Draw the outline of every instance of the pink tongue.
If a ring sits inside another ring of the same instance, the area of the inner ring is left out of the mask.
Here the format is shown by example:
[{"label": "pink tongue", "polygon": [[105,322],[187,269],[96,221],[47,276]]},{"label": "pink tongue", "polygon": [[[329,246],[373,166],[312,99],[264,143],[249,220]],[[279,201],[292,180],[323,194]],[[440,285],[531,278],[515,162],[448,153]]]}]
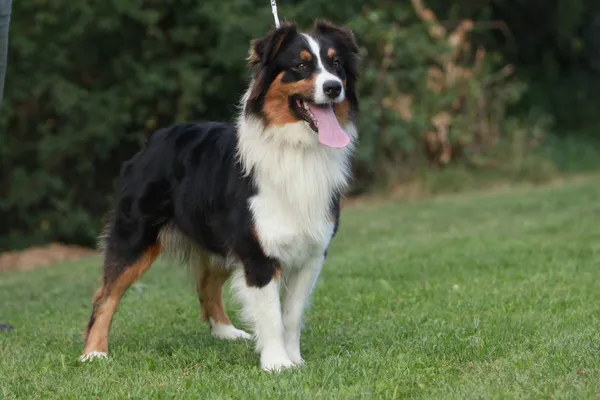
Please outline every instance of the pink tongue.
[{"label": "pink tongue", "polygon": [[346,146],[350,143],[350,139],[338,122],[333,110],[331,106],[322,107],[310,106],[311,111],[318,122],[318,136],[321,144],[334,148],[342,148]]}]

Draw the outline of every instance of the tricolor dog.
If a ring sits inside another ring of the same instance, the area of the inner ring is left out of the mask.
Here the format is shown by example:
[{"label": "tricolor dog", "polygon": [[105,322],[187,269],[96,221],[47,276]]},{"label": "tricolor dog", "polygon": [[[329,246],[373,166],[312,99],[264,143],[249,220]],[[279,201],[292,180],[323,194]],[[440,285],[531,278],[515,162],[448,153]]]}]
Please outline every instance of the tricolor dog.
[{"label": "tricolor dog", "polygon": [[[251,339],[255,341],[262,369],[276,372],[303,363],[300,348],[301,323],[305,307],[325,260],[328,248],[338,228],[340,213],[339,200],[349,182],[351,158],[357,136],[355,121],[358,111],[356,90],[358,48],[351,30],[319,20],[310,33],[302,33],[292,24],[285,24],[251,44],[249,62],[253,77],[242,99],[236,123],[212,122],[180,124],[155,132],[143,149],[123,165],[113,211],[102,239],[103,263],[103,284],[94,297],[82,361],[107,356],[109,331],[114,313],[123,294],[152,264],[162,252],[185,260],[194,272],[203,317],[210,325],[212,334],[222,339]],[[252,332],[252,336],[232,325],[223,307],[222,286],[230,278],[234,294],[241,304],[242,315]]]}]

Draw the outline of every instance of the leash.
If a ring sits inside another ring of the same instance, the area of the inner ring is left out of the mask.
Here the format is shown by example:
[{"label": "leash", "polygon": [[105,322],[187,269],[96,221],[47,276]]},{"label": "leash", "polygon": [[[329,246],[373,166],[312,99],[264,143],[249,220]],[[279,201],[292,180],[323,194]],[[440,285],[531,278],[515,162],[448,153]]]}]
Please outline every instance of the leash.
[{"label": "leash", "polygon": [[276,28],[279,28],[280,24],[279,18],[278,15],[276,0],[271,0],[271,4],[272,12],[274,19]]}]

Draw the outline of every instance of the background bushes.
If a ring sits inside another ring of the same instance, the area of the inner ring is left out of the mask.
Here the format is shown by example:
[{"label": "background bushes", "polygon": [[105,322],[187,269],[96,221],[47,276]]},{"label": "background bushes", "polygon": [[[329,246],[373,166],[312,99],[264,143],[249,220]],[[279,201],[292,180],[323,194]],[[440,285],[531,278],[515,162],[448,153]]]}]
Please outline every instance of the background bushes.
[{"label": "background bushes", "polygon": [[[248,78],[245,60],[249,39],[263,35],[273,24],[267,0],[194,1],[190,0],[109,0],[105,1],[21,0],[13,3],[7,82],[0,117],[0,250],[53,240],[92,246],[110,204],[113,183],[122,161],[130,157],[156,128],[182,120],[232,119]],[[442,0],[402,2],[394,1],[325,0],[279,1],[280,16],[308,28],[316,16],[351,25],[360,40],[363,64],[360,92],[362,101],[361,140],[355,165],[355,192],[411,179],[431,166],[461,165],[474,170],[495,169],[510,177],[526,169],[556,163],[556,151],[538,147],[579,131],[587,133],[597,120],[600,61],[600,8],[592,1],[461,0],[450,7]]]}]

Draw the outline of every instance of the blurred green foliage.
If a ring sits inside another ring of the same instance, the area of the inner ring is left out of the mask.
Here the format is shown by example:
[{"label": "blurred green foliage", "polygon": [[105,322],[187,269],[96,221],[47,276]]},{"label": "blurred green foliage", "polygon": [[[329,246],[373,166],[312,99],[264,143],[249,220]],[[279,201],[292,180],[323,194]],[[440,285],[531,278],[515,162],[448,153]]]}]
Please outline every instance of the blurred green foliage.
[{"label": "blurred green foliage", "polygon": [[[595,136],[600,104],[600,2],[596,0],[457,0],[452,2],[436,1],[431,4],[435,11],[447,16],[449,21],[467,17],[477,20],[482,28],[474,38],[477,42],[491,48],[500,50],[506,60],[518,66],[517,74],[528,83],[529,89],[522,98],[522,104],[535,105],[545,112],[553,115],[557,134],[571,134],[575,133]],[[494,30],[483,29],[494,25]]]},{"label": "blurred green foliage", "polygon": [[[263,35],[273,24],[269,2],[265,0],[109,0],[105,1],[21,0],[14,2],[5,100],[0,115],[0,249],[54,240],[92,246],[110,206],[114,181],[122,161],[130,157],[156,128],[183,120],[231,120],[237,111],[238,101],[249,79],[245,61],[249,40]],[[355,164],[357,191],[409,178],[427,164],[442,165],[455,162],[474,167],[493,166],[514,172],[539,160],[529,152],[548,133],[548,114],[554,114],[560,123],[576,124],[561,101],[576,97],[579,116],[596,117],[597,111],[585,108],[599,99],[594,94],[600,63],[600,10],[593,1],[561,0],[550,5],[544,0],[459,0],[452,5],[440,0],[427,1],[450,36],[465,17],[475,19],[474,31],[463,39],[468,49],[455,58],[448,40],[431,37],[431,25],[418,16],[410,2],[387,0],[278,0],[281,19],[294,20],[302,27],[309,27],[314,18],[324,18],[353,27],[360,43],[362,56],[360,143]],[[448,59],[455,66],[471,72],[467,78],[448,81]],[[505,18],[508,34],[483,23]],[[443,85],[432,91],[432,69],[441,72]],[[580,84],[561,83],[571,65],[573,69],[569,82],[580,80]],[[516,76],[504,73],[508,61],[516,66]],[[486,47],[485,57],[478,61],[476,54],[479,46]],[[570,96],[546,95],[557,90]],[[595,73],[594,83],[583,78]]]}]

